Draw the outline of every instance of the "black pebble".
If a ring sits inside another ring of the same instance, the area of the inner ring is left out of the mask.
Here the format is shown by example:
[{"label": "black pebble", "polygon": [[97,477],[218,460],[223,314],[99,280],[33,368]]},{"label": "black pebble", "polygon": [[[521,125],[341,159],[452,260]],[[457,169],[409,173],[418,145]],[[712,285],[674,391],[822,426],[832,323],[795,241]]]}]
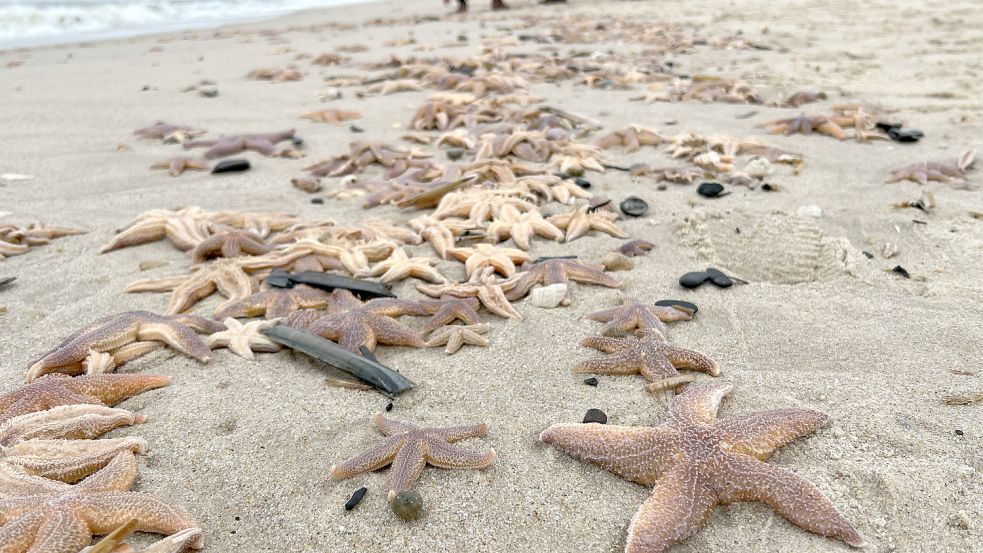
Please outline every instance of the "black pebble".
[{"label": "black pebble", "polygon": [[591,377],[592,378],[588,378],[583,381],[586,385],[594,387],[598,386],[599,382],[597,378]]},{"label": "black pebble", "polygon": [[900,275],[905,278],[910,278],[910,273],[900,265],[896,265],[891,271]]},{"label": "black pebble", "polygon": [[12,276],[10,277],[0,277],[0,288],[4,287],[10,284],[15,281],[17,277]]},{"label": "black pebble", "polygon": [[452,161],[456,161],[462,157],[464,153],[464,149],[449,149],[446,153],[447,158]]},{"label": "black pebble", "polygon": [[352,133],[363,133],[364,129],[357,125],[352,124],[349,128]]},{"label": "black pebble", "polygon": [[698,272],[690,272],[683,275],[678,279],[681,286],[692,289],[701,285],[711,277],[705,272],[700,271]]},{"label": "black pebble", "polygon": [[711,198],[720,197],[724,192],[724,188],[720,183],[712,182],[702,182],[697,189],[697,193],[705,197]]},{"label": "black pebble", "polygon": [[350,511],[356,507],[360,502],[363,498],[367,491],[367,487],[362,487],[355,491],[345,505],[345,510]]},{"label": "black pebble", "polygon": [[876,123],[876,127],[882,131],[887,133],[888,132],[902,128],[902,123],[895,123],[885,122],[881,121]]},{"label": "black pebble", "polygon": [[223,160],[216,165],[212,171],[212,174],[231,172],[239,172],[249,170],[251,166],[248,160],[236,158],[234,159]]},{"label": "black pebble", "polygon": [[892,129],[887,132],[888,135],[892,140],[903,143],[911,143],[918,142],[924,135],[924,133],[918,130],[912,129],[902,130],[904,129]]},{"label": "black pebble", "polygon": [[668,306],[683,310],[694,314],[698,312],[698,308],[696,304],[682,300],[668,299],[656,301],[655,306]]},{"label": "black pebble", "polygon": [[726,288],[733,285],[733,281],[724,273],[714,268],[707,268],[705,273],[709,276],[709,280],[715,285],[722,288]]},{"label": "black pebble", "polygon": [[302,137],[296,136],[292,136],[290,139],[291,143],[296,146],[300,146],[303,145],[304,141]]},{"label": "black pebble", "polygon": [[620,210],[627,215],[635,217],[639,217],[648,212],[648,204],[643,200],[634,196],[630,196],[622,201],[619,206]]},{"label": "black pebble", "polygon": [[324,199],[319,197],[316,197],[311,199],[311,203],[313,204],[320,205],[324,204]]},{"label": "black pebble", "polygon": [[587,411],[583,420],[583,423],[593,423],[606,424],[607,420],[607,415],[601,410],[592,408]]},{"label": "black pebble", "polygon": [[762,185],[762,189],[765,191],[773,191],[774,189],[774,187],[768,183],[766,183]]},{"label": "black pebble", "polygon": [[874,257],[875,256],[871,253],[867,251],[862,251],[863,255],[869,259],[873,259]]},{"label": "black pebble", "polygon": [[387,412],[391,412],[394,406],[395,405],[391,402],[390,402],[386,405],[385,410]]},{"label": "black pebble", "polygon": [[964,431],[960,429],[956,429],[955,432],[955,434],[959,436],[963,436],[964,435]]},{"label": "black pebble", "polygon": [[581,177],[574,178],[574,183],[578,186],[584,189],[588,189],[592,187],[590,181]]}]

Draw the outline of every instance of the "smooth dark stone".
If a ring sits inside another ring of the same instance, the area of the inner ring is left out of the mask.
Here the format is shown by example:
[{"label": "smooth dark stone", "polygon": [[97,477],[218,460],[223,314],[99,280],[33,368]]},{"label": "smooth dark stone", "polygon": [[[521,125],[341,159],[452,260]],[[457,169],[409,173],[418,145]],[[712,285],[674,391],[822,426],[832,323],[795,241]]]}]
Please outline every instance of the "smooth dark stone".
[{"label": "smooth dark stone", "polygon": [[391,412],[394,406],[395,405],[391,402],[390,402],[386,405],[385,410],[387,412]]},{"label": "smooth dark stone", "polygon": [[411,521],[420,517],[423,512],[423,503],[420,494],[412,490],[405,490],[395,495],[390,505],[392,510],[396,516],[405,521]]},{"label": "smooth dark stone", "polygon": [[634,196],[630,196],[622,201],[619,206],[620,209],[624,214],[635,217],[639,217],[648,212],[648,204],[640,198]]},{"label": "smooth dark stone", "polygon": [[689,272],[683,275],[679,279],[679,284],[685,288],[691,289],[700,286],[710,278],[706,272],[701,271],[697,272]]},{"label": "smooth dark stone", "polygon": [[960,429],[956,429],[955,432],[955,434],[959,436],[963,436],[964,435],[964,431]]},{"label": "smooth dark stone", "polygon": [[910,273],[900,265],[896,265],[892,270],[892,272],[896,273],[905,278],[910,278]]},{"label": "smooth dark stone", "polygon": [[10,277],[0,277],[0,288],[4,287],[14,282],[17,278],[17,277],[12,276]]},{"label": "smooth dark stone", "polygon": [[579,257],[575,255],[569,255],[565,256],[548,256],[538,257],[534,259],[530,264],[534,265],[544,261],[559,259],[576,259]]},{"label": "smooth dark stone", "polygon": [[290,139],[291,143],[295,146],[299,146],[303,145],[304,141],[302,137],[296,136],[292,136]]},{"label": "smooth dark stone", "polygon": [[766,183],[762,185],[762,189],[765,191],[772,191],[777,189],[770,184]]},{"label": "smooth dark stone", "polygon": [[378,282],[358,279],[336,274],[310,271],[294,273],[290,273],[276,268],[266,280],[271,286],[284,287],[291,287],[295,284],[304,284],[330,291],[336,288],[346,288],[362,299],[377,297],[395,297],[388,286]]},{"label": "smooth dark stone", "polygon": [[696,304],[682,300],[668,299],[656,301],[655,306],[667,306],[682,310],[692,314],[698,313],[698,308]]},{"label": "smooth dark stone", "polygon": [[893,140],[902,143],[912,143],[917,142],[924,136],[923,132],[913,129],[893,129],[888,131],[888,136]]},{"label": "smooth dark stone", "polygon": [[863,255],[869,259],[873,259],[874,257],[875,256],[871,253],[867,251],[862,251]]},{"label": "smooth dark stone", "polygon": [[606,414],[602,411],[598,409],[592,408],[587,411],[583,420],[583,423],[593,423],[606,424],[608,419]]},{"label": "smooth dark stone", "polygon": [[311,199],[311,203],[317,205],[323,205],[324,203],[324,199],[319,197],[317,197]]},{"label": "smooth dark stone", "polygon": [[464,153],[464,149],[449,149],[446,153],[447,158],[452,161],[458,160],[462,157]]},{"label": "smooth dark stone", "polygon": [[357,125],[352,124],[349,128],[352,133],[363,133],[364,129]]},{"label": "smooth dark stone", "polygon": [[886,133],[896,129],[900,129],[903,125],[900,123],[894,123],[881,121],[876,123],[876,128],[877,128]]},{"label": "smooth dark stone", "polygon": [[583,381],[586,385],[594,387],[598,386],[599,382],[597,378],[591,377],[592,378],[588,378]]},{"label": "smooth dark stone", "polygon": [[704,197],[713,198],[719,197],[724,194],[724,187],[720,183],[712,182],[702,182],[697,189],[697,193]]},{"label": "smooth dark stone", "polygon": [[580,177],[574,178],[574,183],[578,186],[584,189],[588,189],[591,188],[591,182],[587,179]]},{"label": "smooth dark stone", "polygon": [[355,491],[351,497],[346,503],[344,507],[346,511],[350,511],[356,507],[361,501],[365,495],[367,491],[367,487],[362,487]]},{"label": "smooth dark stone", "polygon": [[714,268],[707,268],[706,272],[711,282],[718,287],[725,288],[732,286],[733,282],[725,273]]},{"label": "smooth dark stone", "polygon": [[251,166],[249,160],[238,158],[220,161],[212,170],[212,174],[215,174],[231,172],[240,172],[249,170]]}]

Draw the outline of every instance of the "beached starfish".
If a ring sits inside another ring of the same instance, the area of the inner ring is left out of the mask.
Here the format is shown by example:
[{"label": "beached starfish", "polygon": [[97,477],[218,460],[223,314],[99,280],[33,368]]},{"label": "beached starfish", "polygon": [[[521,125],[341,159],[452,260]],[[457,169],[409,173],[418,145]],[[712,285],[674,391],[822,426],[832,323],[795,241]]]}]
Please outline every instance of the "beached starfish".
[{"label": "beached starfish", "polygon": [[523,213],[511,206],[503,206],[494,220],[486,227],[485,234],[496,242],[500,242],[511,238],[517,247],[523,250],[529,250],[531,246],[531,239],[534,235],[556,241],[563,239],[564,233],[554,225],[542,217],[540,211],[530,211]]},{"label": "beached starfish", "polygon": [[360,276],[379,277],[384,284],[408,278],[416,278],[434,283],[443,283],[448,280],[436,269],[432,265],[433,261],[429,258],[423,257],[409,257],[403,248],[397,248],[389,258],[380,262]]},{"label": "beached starfish", "polygon": [[[116,360],[117,365],[134,358],[127,350],[142,342],[150,341],[162,343],[202,362],[207,362],[211,356],[210,348],[197,336],[196,331],[210,333],[223,329],[222,325],[212,320],[190,315],[159,315],[145,311],[130,311],[102,318],[93,322],[72,334],[32,365],[27,374],[28,380],[32,381],[44,374],[55,372],[79,375],[82,371],[82,363],[92,351],[113,353],[115,359],[118,353],[123,352]],[[141,346],[136,346],[144,353],[151,351]]]},{"label": "beached starfish", "polygon": [[214,159],[236,154],[249,150],[255,151],[263,155],[271,156],[276,153],[275,145],[280,142],[292,139],[295,133],[294,128],[282,131],[257,134],[245,134],[226,136],[215,139],[198,139],[185,142],[182,146],[186,149],[202,147],[208,147],[204,155],[205,159]]},{"label": "beached starfish", "polygon": [[[21,474],[31,477],[23,479],[26,483],[36,483],[35,478],[48,479],[69,484],[76,483],[103,468],[120,453],[128,451],[134,454],[142,454],[146,452],[147,442],[139,437],[124,437],[94,440],[38,439],[26,440],[4,448],[4,455],[0,463],[10,467],[16,467]],[[31,495],[17,492],[10,487],[1,486],[0,494],[17,495]],[[17,474],[13,471],[5,471],[7,475]]]},{"label": "beached starfish", "polygon": [[455,246],[457,237],[474,227],[470,222],[454,219],[437,220],[429,216],[423,216],[410,220],[410,225],[419,232],[420,237],[424,240],[428,241],[442,259],[446,259],[448,251]]},{"label": "beached starfish", "polygon": [[721,373],[718,363],[702,353],[669,344],[662,333],[657,331],[636,331],[637,338],[618,338],[594,336],[588,337],[581,342],[582,346],[594,348],[609,354],[605,357],[590,359],[582,362],[574,367],[573,372],[608,375],[627,375],[640,374],[648,381],[655,382],[676,377],[678,373],[677,369],[686,369],[706,372],[712,376],[717,376]]},{"label": "beached starfish", "polygon": [[195,246],[190,255],[195,263],[201,263],[214,256],[232,258],[244,255],[264,255],[273,249],[257,236],[247,231],[215,224],[211,228],[212,235]]},{"label": "beached starfish", "polygon": [[180,176],[184,172],[188,170],[203,171],[207,171],[211,168],[207,162],[198,160],[194,158],[183,156],[185,157],[177,157],[167,160],[155,163],[151,165],[151,169],[167,169],[172,177]]},{"label": "beached starfish", "polygon": [[425,335],[439,327],[450,324],[456,320],[460,320],[466,325],[476,325],[481,321],[476,310],[480,307],[480,302],[476,297],[458,298],[448,295],[443,295],[437,300],[419,300],[418,302],[422,309],[431,315],[420,332]]},{"label": "beached starfish", "polygon": [[0,445],[9,446],[26,440],[43,439],[47,440],[66,439],[91,439],[123,426],[128,426],[145,423],[146,417],[123,409],[94,404],[59,405],[48,410],[23,414],[12,418],[0,425]]},{"label": "beached starfish", "polygon": [[367,90],[368,93],[375,94],[388,95],[401,92],[406,92],[423,91],[422,85],[415,80],[405,79],[399,80],[391,80],[371,86]]},{"label": "beached starfish", "polygon": [[91,404],[113,406],[128,398],[149,390],[167,386],[172,378],[168,376],[132,374],[82,375],[74,378],[60,373],[54,373],[39,378],[27,385],[0,396],[0,425],[16,416],[34,412],[47,410],[60,405]]},{"label": "beached starfish", "polygon": [[465,469],[482,469],[491,465],[497,456],[494,450],[484,453],[472,452],[450,444],[465,438],[485,436],[488,423],[446,427],[422,427],[406,421],[397,421],[378,414],[372,419],[376,429],[386,437],[384,441],[343,462],[332,466],[330,470],[331,476],[336,479],[345,479],[392,464],[390,479],[389,501],[398,493],[408,489],[418,478],[426,464],[442,468]]},{"label": "beached starfish", "polygon": [[288,82],[301,80],[303,76],[301,72],[295,69],[289,68],[279,68],[273,67],[271,68],[262,68],[250,71],[247,75],[247,78],[274,82]]},{"label": "beached starfish", "polygon": [[519,212],[536,211],[536,204],[518,196],[514,190],[484,190],[483,189],[449,193],[442,198],[432,215],[435,219],[458,218],[466,218],[472,226],[480,226],[487,221],[497,219],[507,207]]},{"label": "beached starfish", "polygon": [[210,216],[195,206],[174,211],[168,210],[155,210],[143,213],[124,227],[118,230],[113,240],[102,248],[100,253],[105,253],[119,249],[156,241],[167,238],[179,249],[188,250],[209,237],[210,231],[206,221]]},{"label": "beached starfish", "polygon": [[670,139],[656,131],[635,125],[632,125],[620,131],[616,131],[611,134],[601,138],[597,145],[604,149],[608,149],[618,145],[623,146],[625,153],[631,153],[638,150],[644,145],[659,145],[666,142]]},{"label": "beached starfish", "polygon": [[489,266],[496,272],[507,277],[514,275],[516,270],[515,263],[528,261],[532,259],[530,255],[521,250],[513,248],[500,248],[487,244],[477,244],[473,247],[459,248],[454,248],[448,251],[449,255],[457,260],[465,263],[466,273],[470,276],[474,274],[479,270]]},{"label": "beached starfish", "polygon": [[157,139],[162,140],[173,135],[180,135],[186,138],[191,138],[205,134],[205,130],[197,130],[189,126],[169,124],[164,122],[158,122],[150,127],[139,129],[133,133],[142,139]]},{"label": "beached starfish", "polygon": [[592,320],[607,323],[598,331],[602,335],[634,332],[636,329],[644,331],[657,331],[665,336],[667,329],[665,323],[670,322],[688,320],[692,318],[690,314],[684,311],[668,306],[647,305],[634,298],[625,298],[621,306],[591,313],[586,317]]},{"label": "beached starfish", "polygon": [[144,548],[136,549],[129,545],[122,543],[135,529],[135,525],[128,522],[103,538],[98,542],[81,550],[79,553],[179,553],[184,551],[194,543],[202,539],[202,530],[198,528],[187,528],[164,538]]},{"label": "beached starfish", "polygon": [[188,310],[200,301],[217,291],[228,299],[216,308],[221,310],[253,294],[256,287],[255,279],[245,272],[241,260],[234,259],[220,259],[191,268],[191,273],[155,279],[142,279],[127,285],[126,292],[131,293],[173,291],[166,310],[166,314],[176,314]]},{"label": "beached starfish", "polygon": [[326,110],[313,111],[302,114],[301,117],[315,122],[324,123],[329,123],[337,125],[347,121],[355,120],[361,118],[362,114],[356,111],[349,111],[337,109],[324,109]]},{"label": "beached starfish", "polygon": [[[137,519],[136,530],[168,534],[198,526],[185,510],[146,494],[128,491],[135,482],[137,471],[136,460],[131,452],[120,454],[104,468],[66,491],[56,494],[47,494],[0,500],[0,540],[6,553],[42,552],[47,553],[75,553],[90,544],[93,534],[107,534],[130,519]],[[199,550],[204,545],[200,537],[190,545]]]},{"label": "beached starfish", "polygon": [[715,420],[720,403],[734,386],[718,383],[691,384],[685,391],[671,400],[665,422],[655,427],[634,427],[593,424],[554,424],[540,435],[540,440],[561,450],[574,458],[592,463],[628,480],[654,489],[632,520],[628,530],[625,553],[663,553],[695,534],[704,526],[717,506],[744,501],[764,502],[790,522],[808,531],[841,540],[854,547],[863,547],[864,540],[853,526],[813,484],[784,468],[764,463],[777,449],[816,430],[829,420],[826,415],[808,409],[788,408],[759,412],[724,420]]},{"label": "beached starfish", "polygon": [[615,251],[629,257],[642,256],[646,254],[656,246],[649,242],[642,240],[632,240],[623,244],[614,250]]},{"label": "beached starfish", "polygon": [[216,312],[214,316],[217,320],[229,317],[243,318],[263,316],[267,319],[284,317],[295,311],[303,309],[324,309],[328,307],[330,296],[329,292],[301,284],[288,288],[270,287]]},{"label": "beached starfish", "polygon": [[948,182],[954,180],[963,180],[967,172],[975,162],[975,151],[969,150],[962,153],[955,164],[940,162],[921,162],[915,163],[893,172],[886,181],[891,183],[903,180],[910,180],[924,185],[931,181]]},{"label": "beached starfish", "polygon": [[511,318],[520,319],[521,315],[512,307],[506,296],[501,283],[495,277],[494,268],[488,267],[474,273],[468,281],[463,283],[450,283],[442,285],[417,285],[417,291],[432,297],[442,297],[446,295],[459,298],[477,298],[488,311],[503,318]]},{"label": "beached starfish", "polygon": [[[620,287],[622,283],[604,273],[604,269],[602,265],[585,264],[575,259],[554,258],[523,266],[523,271],[503,284],[508,300],[514,301],[524,297],[536,284],[546,286],[559,283],[568,284],[572,281],[585,284],[592,284],[616,288]],[[569,296],[569,286],[567,296],[560,304],[569,305],[571,300]]]},{"label": "beached starfish", "polygon": [[207,338],[207,345],[213,349],[226,347],[238,356],[251,360],[255,358],[253,352],[275,352],[281,350],[280,346],[261,333],[262,330],[278,324],[279,320],[252,321],[244,324],[229,316],[223,321],[227,329],[211,335]]},{"label": "beached starfish", "polygon": [[795,133],[799,133],[808,135],[815,131],[816,132],[822,134],[841,140],[845,137],[843,129],[828,117],[824,116],[808,116],[802,114],[793,118],[775,120],[766,123],[770,133],[789,135]]},{"label": "beached starfish", "polygon": [[481,335],[490,330],[491,326],[487,324],[475,324],[471,325],[447,325],[435,330],[425,344],[428,347],[433,347],[446,346],[444,352],[449,355],[456,352],[465,344],[484,347],[489,344],[489,340]]},{"label": "beached starfish", "polygon": [[384,298],[370,300],[363,303],[353,296],[348,290],[336,289],[332,294],[331,306],[328,312],[317,310],[305,310],[294,312],[285,319],[284,324],[309,333],[315,334],[336,342],[341,346],[353,352],[358,352],[361,345],[373,351],[377,344],[422,347],[424,342],[418,333],[398,322],[396,318],[403,315],[422,316],[427,314],[415,301]]},{"label": "beached starfish", "polygon": [[600,231],[619,238],[628,238],[628,234],[620,229],[614,222],[617,218],[615,214],[600,210],[592,211],[588,205],[583,205],[579,207],[574,207],[571,211],[549,217],[547,220],[560,229],[565,231],[565,240],[569,242],[594,230]]}]

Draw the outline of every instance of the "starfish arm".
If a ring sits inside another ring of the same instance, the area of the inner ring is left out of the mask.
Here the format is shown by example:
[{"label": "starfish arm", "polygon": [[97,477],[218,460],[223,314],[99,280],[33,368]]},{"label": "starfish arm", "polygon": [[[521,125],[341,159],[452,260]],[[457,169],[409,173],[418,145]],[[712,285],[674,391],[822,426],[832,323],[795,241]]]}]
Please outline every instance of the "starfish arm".
[{"label": "starfish arm", "polygon": [[222,271],[217,275],[214,281],[215,287],[219,292],[227,298],[227,301],[218,307],[221,308],[235,303],[252,295],[256,286],[253,278],[246,274],[241,268],[237,267],[236,270]]},{"label": "starfish arm", "polygon": [[521,315],[512,307],[501,286],[494,286],[492,287],[486,286],[478,289],[478,298],[488,311],[503,318],[508,318],[521,319]]},{"label": "starfish arm", "polygon": [[669,415],[673,418],[697,424],[712,424],[716,416],[721,402],[733,389],[733,385],[722,383],[707,382],[689,385],[683,393],[674,397],[668,406]]},{"label": "starfish arm", "polygon": [[633,352],[629,351],[610,355],[610,356],[586,360],[579,363],[574,367],[573,372],[580,374],[623,375],[628,375],[639,374],[646,365],[643,359]]},{"label": "starfish arm", "polygon": [[597,269],[577,263],[567,263],[564,268],[567,278],[576,282],[594,284],[616,288],[621,287],[622,283],[610,276],[604,273],[602,269]]},{"label": "starfish arm", "polygon": [[66,386],[76,393],[96,398],[106,404],[111,406],[119,403],[126,399],[147,391],[169,385],[171,381],[171,376],[136,374],[114,374],[110,375],[92,375],[76,377],[66,382]]},{"label": "starfish arm", "polygon": [[378,431],[386,437],[410,431],[418,428],[413,424],[388,418],[380,413],[375,415],[373,418],[373,423]]},{"label": "starfish arm", "polygon": [[151,224],[144,224],[136,225],[125,230],[116,235],[109,243],[102,247],[99,253],[107,253],[115,250],[156,241],[163,239],[167,235],[165,226],[159,222],[155,222]]},{"label": "starfish arm", "polygon": [[[166,313],[171,314],[180,313],[189,309],[199,301],[209,296],[215,291],[216,287],[215,283],[210,280],[205,281],[195,278],[188,278],[180,286],[174,287],[166,309]],[[135,291],[128,287],[127,292]]]},{"label": "starfish arm", "polygon": [[599,331],[600,335],[623,334],[642,326],[641,319],[638,312],[624,312],[620,317],[613,318],[603,325]]},{"label": "starfish arm", "polygon": [[528,293],[531,288],[542,281],[544,274],[539,268],[533,268],[502,284],[502,288],[508,290],[504,297],[509,301],[514,301],[523,297]]},{"label": "starfish arm", "polygon": [[692,468],[679,466],[660,479],[655,488],[633,517],[628,529],[625,553],[663,553],[698,532],[706,523],[717,504],[717,498],[712,489],[708,486],[705,478]]},{"label": "starfish arm", "polygon": [[741,501],[759,501],[765,503],[793,524],[814,533],[841,540],[854,547],[863,547],[864,540],[853,526],[820,491],[814,484],[783,468],[763,463],[749,456],[738,454],[727,454],[720,473],[715,474],[712,484],[722,503]]},{"label": "starfish arm", "polygon": [[720,372],[719,364],[711,358],[697,351],[668,345],[665,349],[665,355],[675,368],[695,370],[706,372],[712,376],[718,376]]},{"label": "starfish arm", "polygon": [[42,551],[46,553],[75,553],[91,542],[91,533],[82,520],[72,512],[63,510],[55,510],[46,516],[44,521],[37,530],[33,541],[29,549],[26,548],[22,551]]},{"label": "starfish arm", "polygon": [[159,321],[147,322],[140,325],[137,336],[141,340],[148,340],[164,342],[171,347],[202,362],[207,362],[211,357],[211,351],[207,344],[192,330],[188,327],[172,321],[160,320]]},{"label": "starfish arm", "polygon": [[113,363],[114,367],[118,367],[130,361],[134,360],[150,353],[162,347],[162,344],[152,341],[138,341],[131,344],[127,344],[111,351]]},{"label": "starfish arm", "polygon": [[426,464],[424,441],[417,439],[406,441],[396,455],[391,468],[389,498],[407,489],[418,479]]},{"label": "starfish arm", "polygon": [[447,443],[441,440],[429,440],[426,444],[425,458],[428,463],[439,468],[456,469],[482,469],[491,465],[497,456],[494,450],[486,452],[474,452]]},{"label": "starfish arm", "polygon": [[161,292],[174,290],[187,280],[187,275],[176,275],[178,276],[167,277],[156,279],[144,279],[135,281],[129,284],[125,290],[127,293],[150,292]]},{"label": "starfish arm", "polygon": [[554,424],[540,434],[540,440],[557,448],[573,458],[592,463],[628,480],[645,485],[653,485],[677,463],[677,454],[681,455],[678,435],[667,427],[633,427],[590,423],[586,424]]},{"label": "starfish arm", "polygon": [[627,346],[626,340],[622,338],[618,338],[598,336],[590,336],[585,338],[581,341],[581,345],[585,347],[590,347],[606,353],[611,353],[625,349]]},{"label": "starfish arm", "polygon": [[375,339],[380,343],[388,345],[395,345],[413,347],[423,347],[424,342],[421,336],[415,331],[391,318],[379,316],[376,316],[371,318],[371,325],[375,335]]},{"label": "starfish arm", "polygon": [[[132,492],[106,491],[83,495],[79,515],[94,534],[107,534],[132,519],[137,521],[136,531],[172,534],[188,528],[194,528],[198,526],[185,509],[173,505],[147,494]],[[199,548],[202,544],[200,539],[193,547]]]},{"label": "starfish arm", "polygon": [[640,369],[640,374],[647,380],[652,382],[678,376],[678,372],[668,358],[661,356],[649,356],[644,359],[643,364]]},{"label": "starfish arm", "polygon": [[599,322],[609,322],[614,320],[623,313],[623,307],[617,307],[598,311],[588,314],[586,317],[591,320]]},{"label": "starfish arm", "polygon": [[[29,513],[22,516],[15,514],[7,513],[7,503],[0,500],[0,549],[0,553],[18,553],[29,552],[41,527],[45,524],[46,518],[44,514],[39,512]],[[63,553],[75,553],[79,548],[70,549]],[[80,545],[85,546],[87,542]]]},{"label": "starfish arm", "polygon": [[85,490],[94,492],[117,491],[126,491],[132,487],[137,477],[137,464],[133,451],[125,451],[118,454],[103,468],[84,479],[75,487],[79,490]]},{"label": "starfish arm", "polygon": [[5,449],[5,459],[10,465],[20,467],[32,474],[71,484],[84,478],[103,468],[120,453],[127,451],[134,453],[145,453],[147,446],[146,442],[140,438],[130,437],[126,438],[95,440],[28,440]]},{"label": "starfish arm", "polygon": [[203,539],[202,530],[199,528],[186,528],[148,546],[140,551],[140,553],[179,553],[189,547],[194,547],[195,544],[201,544]]},{"label": "starfish arm", "polygon": [[223,251],[223,256],[228,257],[233,257],[225,255],[225,234],[215,234],[197,244],[189,253],[194,263],[201,263],[207,260],[212,253],[218,251]]},{"label": "starfish arm", "polygon": [[12,498],[27,497],[39,494],[47,495],[60,493],[71,488],[68,484],[37,475],[11,462],[0,463],[0,501]]},{"label": "starfish arm", "polygon": [[720,421],[714,426],[724,433],[724,439],[731,447],[731,451],[751,456],[762,461],[770,457],[775,450],[801,437],[813,432],[828,421],[828,416],[812,410],[797,408],[784,408],[754,413],[741,417],[735,417]]},{"label": "starfish arm", "polygon": [[376,470],[392,463],[398,452],[403,446],[403,442],[397,437],[385,440],[381,443],[366,450],[349,459],[334,465],[330,469],[330,476],[337,480],[350,478],[359,474]]},{"label": "starfish arm", "polygon": [[91,350],[99,352],[111,351],[135,340],[139,323],[129,313],[109,319],[103,324],[91,331],[77,336],[73,339],[63,343],[57,348],[32,365],[27,372],[27,381],[32,381],[47,373],[56,372],[63,372],[74,374],[81,372],[81,361],[85,359]]},{"label": "starfish arm", "polygon": [[194,330],[201,333],[209,333],[209,334],[226,330],[226,324],[217,320],[190,314],[175,314],[166,317],[170,320],[189,327]]},{"label": "starfish arm", "polygon": [[436,427],[427,429],[428,434],[449,442],[455,442],[467,438],[480,437],[486,435],[488,427],[487,422],[483,422],[477,424],[442,427]]},{"label": "starfish arm", "polygon": [[117,409],[95,404],[81,404],[77,405],[61,405],[48,410],[29,413],[10,419],[0,427],[0,445],[10,445],[24,440],[35,439],[83,439],[94,438],[120,427],[143,423],[147,417],[121,409]]}]

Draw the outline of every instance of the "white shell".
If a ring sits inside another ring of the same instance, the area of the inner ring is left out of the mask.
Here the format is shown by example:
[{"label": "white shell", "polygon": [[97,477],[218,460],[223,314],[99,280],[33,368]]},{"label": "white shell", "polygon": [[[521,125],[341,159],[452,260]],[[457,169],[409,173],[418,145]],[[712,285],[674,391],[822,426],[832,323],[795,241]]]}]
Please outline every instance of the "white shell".
[{"label": "white shell", "polygon": [[35,176],[30,175],[11,173],[4,173],[0,175],[0,180],[9,181],[11,182],[16,181],[26,180],[33,179]]},{"label": "white shell", "polygon": [[528,302],[536,307],[550,309],[559,306],[566,296],[567,292],[567,285],[562,283],[552,284],[552,285],[535,288],[530,292]]},{"label": "white shell", "polygon": [[822,210],[819,206],[815,205],[804,205],[799,207],[797,211],[797,215],[801,217],[809,217],[818,218],[822,217]]},{"label": "white shell", "polygon": [[770,174],[772,171],[771,163],[766,159],[759,156],[753,156],[748,162],[743,171],[750,176],[756,178],[763,178]]}]

